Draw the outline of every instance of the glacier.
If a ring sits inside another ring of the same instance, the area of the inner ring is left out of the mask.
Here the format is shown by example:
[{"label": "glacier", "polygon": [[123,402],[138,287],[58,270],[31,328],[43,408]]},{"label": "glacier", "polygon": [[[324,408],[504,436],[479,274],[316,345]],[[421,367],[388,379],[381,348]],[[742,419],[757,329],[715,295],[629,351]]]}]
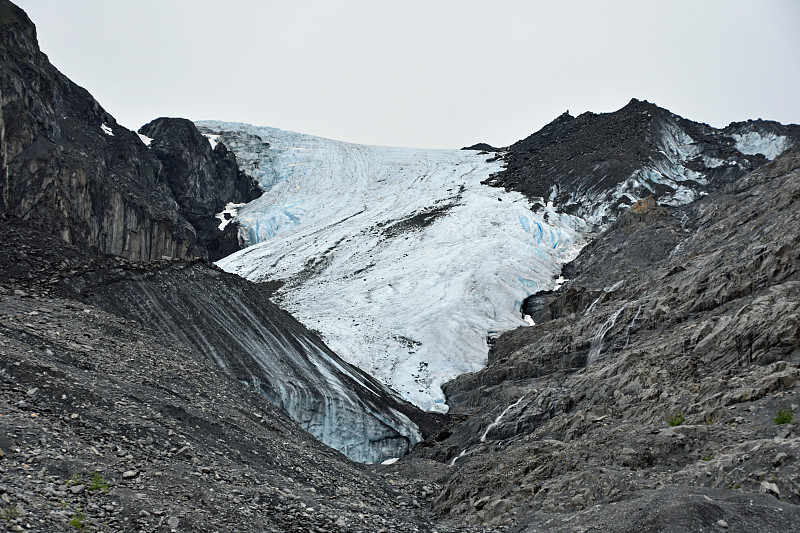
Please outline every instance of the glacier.
[{"label": "glacier", "polygon": [[562,264],[576,256],[590,227],[582,219],[544,207],[533,212],[524,196],[480,183],[503,169],[503,164],[475,151],[414,149],[359,145],[266,127],[219,121],[202,121],[195,124],[213,142],[224,142],[236,155],[241,169],[258,180],[265,194],[237,210],[241,238],[248,247],[217,262],[219,267],[253,281],[279,284],[274,298],[307,327],[318,332],[338,355],[387,384],[407,400],[429,411],[448,411],[441,385],[459,374],[478,370],[486,366],[488,334],[527,325],[519,309],[525,296],[555,287]]}]

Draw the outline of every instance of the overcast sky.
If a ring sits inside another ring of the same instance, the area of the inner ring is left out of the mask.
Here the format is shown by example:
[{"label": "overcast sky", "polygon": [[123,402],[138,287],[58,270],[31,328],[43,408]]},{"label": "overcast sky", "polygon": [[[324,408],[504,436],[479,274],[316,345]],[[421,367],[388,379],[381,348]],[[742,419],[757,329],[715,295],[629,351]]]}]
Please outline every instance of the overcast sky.
[{"label": "overcast sky", "polygon": [[485,0],[285,0],[132,0],[16,0],[36,24],[41,48],[64,74],[91,92],[120,123],[134,130],[158,116],[241,121],[360,143],[453,149],[480,141],[503,147],[536,131],[567,109],[574,115],[585,111],[608,112],[624,106],[631,97],[646,99],[687,118],[719,126],[753,117],[800,124],[800,0],[583,1]]}]

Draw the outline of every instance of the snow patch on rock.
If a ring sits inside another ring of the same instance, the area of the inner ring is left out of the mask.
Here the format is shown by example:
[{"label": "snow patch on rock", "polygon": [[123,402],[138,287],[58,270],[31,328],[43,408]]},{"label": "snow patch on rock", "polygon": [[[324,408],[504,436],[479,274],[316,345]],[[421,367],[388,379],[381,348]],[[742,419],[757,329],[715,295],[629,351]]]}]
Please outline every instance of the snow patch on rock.
[{"label": "snow patch on rock", "polygon": [[136,133],[140,139],[145,145],[149,147],[154,139],[140,133]]},{"label": "snow patch on rock", "polygon": [[220,224],[218,226],[218,230],[224,230],[227,225],[234,220],[238,213],[238,209],[247,204],[243,203],[237,203],[229,202],[226,206],[224,210],[220,212],[215,214],[215,217],[220,220]]},{"label": "snow patch on rock", "polygon": [[208,140],[210,144],[212,150],[215,148],[219,141],[220,135],[204,134],[204,135]]}]

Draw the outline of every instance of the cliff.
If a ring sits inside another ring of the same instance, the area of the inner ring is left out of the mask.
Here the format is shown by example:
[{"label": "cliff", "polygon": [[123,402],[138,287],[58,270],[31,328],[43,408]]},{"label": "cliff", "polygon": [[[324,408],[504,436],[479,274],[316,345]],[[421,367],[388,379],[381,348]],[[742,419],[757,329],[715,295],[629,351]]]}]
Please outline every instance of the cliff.
[{"label": "cliff", "polygon": [[[202,184],[223,194],[217,201],[198,206],[185,205],[175,201],[183,192],[179,184],[186,176],[173,176],[137,134],[121,126],[88,92],[71,81],[56,69],[38,47],[34,25],[23,11],[6,0],[0,2],[0,95],[2,106],[2,126],[0,130],[0,171],[2,175],[2,209],[23,219],[32,220],[71,243],[87,244],[103,252],[135,260],[155,260],[164,258],[208,257],[207,245],[217,254],[239,246],[215,243],[221,240],[202,222],[215,212],[198,212],[192,208],[215,209],[227,202],[257,197],[256,189],[231,168],[231,155],[222,150],[199,157],[210,157],[216,173],[208,177],[218,181],[220,174],[235,181],[230,187],[208,182]],[[246,189],[248,194],[234,194]]]}]

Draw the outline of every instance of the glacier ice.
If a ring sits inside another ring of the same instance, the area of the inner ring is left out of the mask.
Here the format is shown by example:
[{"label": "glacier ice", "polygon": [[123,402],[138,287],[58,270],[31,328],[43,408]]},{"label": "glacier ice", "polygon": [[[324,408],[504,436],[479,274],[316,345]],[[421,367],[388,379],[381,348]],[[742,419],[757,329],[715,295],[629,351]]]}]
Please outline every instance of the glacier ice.
[{"label": "glacier ice", "polygon": [[526,324],[519,310],[522,300],[534,291],[552,288],[563,261],[573,258],[587,226],[581,219],[555,211],[551,206],[533,213],[523,195],[480,184],[503,167],[474,151],[413,149],[357,145],[265,127],[213,121],[196,123],[203,134],[216,137],[234,151],[242,169],[257,179],[265,194],[237,211],[242,239],[251,246],[219,261],[219,267],[254,281],[283,281],[276,295],[282,305],[308,327],[321,333],[327,344],[344,359],[375,376],[423,409],[447,412],[441,385],[456,375],[481,369],[486,362],[488,332],[508,330]]},{"label": "glacier ice", "polygon": [[751,155],[762,154],[769,160],[773,160],[791,146],[791,140],[787,137],[778,135],[772,132],[766,132],[752,131],[742,134],[733,133],[732,137],[736,140],[736,149],[744,154]]}]

